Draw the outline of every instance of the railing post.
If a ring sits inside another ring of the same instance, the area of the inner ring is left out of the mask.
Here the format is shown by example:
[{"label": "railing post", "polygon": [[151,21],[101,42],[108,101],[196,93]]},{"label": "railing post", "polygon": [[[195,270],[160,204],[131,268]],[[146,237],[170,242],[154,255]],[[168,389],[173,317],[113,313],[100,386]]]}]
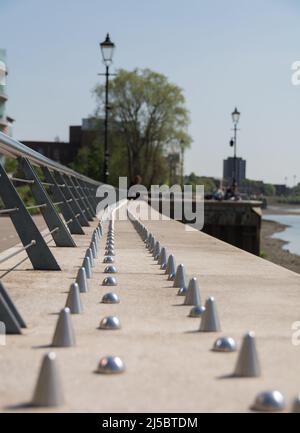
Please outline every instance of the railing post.
[{"label": "railing post", "polygon": [[84,213],[88,221],[93,221],[93,217],[85,201],[83,196],[81,194],[77,185],[75,184],[73,179],[72,176],[69,176],[65,175],[65,179],[66,177],[70,183],[70,187],[73,191],[73,193],[77,199],[77,201],[80,207]]},{"label": "railing post", "polygon": [[95,212],[93,206],[84,189],[78,179],[74,177],[73,179],[73,183],[74,181],[75,185],[77,185],[79,190],[81,194],[84,198],[84,200],[88,207],[88,209],[93,219],[95,216]]},{"label": "railing post", "polygon": [[19,195],[16,189],[10,180],[2,164],[0,162],[0,195],[4,203],[7,208],[17,208],[18,210],[10,214],[10,217],[14,226],[24,247],[30,244],[34,241],[35,243],[26,250],[29,258],[34,268],[40,270],[61,270],[55,258],[49,248],[45,240],[40,233],[26,207]]},{"label": "railing post", "polygon": [[57,212],[52,202],[40,180],[36,174],[28,160],[25,158],[20,158],[19,160],[20,166],[24,174],[26,179],[35,181],[30,184],[31,191],[38,205],[45,203],[46,205],[45,207],[41,208],[41,212],[48,227],[57,246],[64,247],[75,247],[76,245],[66,227]]},{"label": "railing post", "polygon": [[83,236],[84,232],[80,224],[73,211],[72,207],[67,200],[62,190],[59,186],[54,176],[46,166],[42,168],[46,181],[53,185],[51,188],[51,192],[55,201],[59,203],[59,207],[67,225],[72,235],[73,234],[79,234]]},{"label": "railing post", "polygon": [[64,190],[65,196],[69,202],[72,208],[75,215],[82,226],[84,226],[88,227],[89,223],[86,217],[78,204],[75,196],[71,190],[64,177],[60,172],[55,172],[54,176],[61,184],[65,184]]}]

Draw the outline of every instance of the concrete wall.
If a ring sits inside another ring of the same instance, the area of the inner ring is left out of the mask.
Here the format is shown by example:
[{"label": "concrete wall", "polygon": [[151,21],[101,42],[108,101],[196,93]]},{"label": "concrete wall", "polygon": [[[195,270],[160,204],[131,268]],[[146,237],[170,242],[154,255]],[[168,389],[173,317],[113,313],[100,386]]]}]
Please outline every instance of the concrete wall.
[{"label": "concrete wall", "polygon": [[[204,208],[204,226],[202,229],[203,232],[244,250],[256,255],[260,255],[260,240],[261,218],[260,202],[248,201],[238,201],[240,202],[225,201],[221,202],[217,201],[205,201]],[[151,201],[152,207],[164,214],[161,199]],[[170,217],[174,219],[174,202],[170,202]],[[194,220],[188,222],[184,216],[184,212],[182,212],[182,223],[194,223]],[[193,200],[193,208],[195,208],[195,203]]]}]

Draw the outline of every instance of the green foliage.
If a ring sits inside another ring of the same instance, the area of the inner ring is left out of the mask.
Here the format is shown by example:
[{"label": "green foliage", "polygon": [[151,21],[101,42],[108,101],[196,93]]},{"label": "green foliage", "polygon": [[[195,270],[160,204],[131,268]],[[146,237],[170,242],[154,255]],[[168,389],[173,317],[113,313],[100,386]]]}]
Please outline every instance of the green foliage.
[{"label": "green foliage", "polygon": [[217,190],[218,186],[216,182],[213,178],[208,177],[198,176],[194,173],[192,172],[190,175],[185,177],[185,184],[188,185],[192,185],[193,187],[194,192],[196,188],[196,185],[204,185],[204,190],[205,194],[210,193],[212,193]]},{"label": "green foliage", "polygon": [[[111,162],[115,172],[118,176],[126,167],[126,173],[132,181],[137,174],[141,175],[145,185],[164,182],[166,175],[162,172],[167,171],[165,157],[170,152],[178,151],[189,146],[191,142],[191,138],[186,131],[189,121],[188,111],[185,107],[185,100],[181,88],[169,82],[165,76],[147,69],[137,70],[131,71],[119,70],[116,78],[111,81],[109,89],[110,109],[110,124],[114,124],[114,134],[111,141],[115,141],[115,135],[120,136],[119,141],[123,146],[116,146],[115,150],[122,153]],[[97,116],[104,117],[105,85],[98,85],[95,90],[97,101]]]},{"label": "green foliage", "polygon": [[7,173],[14,173],[16,171],[18,167],[18,163],[16,159],[8,156],[5,156],[5,161],[4,166]]}]

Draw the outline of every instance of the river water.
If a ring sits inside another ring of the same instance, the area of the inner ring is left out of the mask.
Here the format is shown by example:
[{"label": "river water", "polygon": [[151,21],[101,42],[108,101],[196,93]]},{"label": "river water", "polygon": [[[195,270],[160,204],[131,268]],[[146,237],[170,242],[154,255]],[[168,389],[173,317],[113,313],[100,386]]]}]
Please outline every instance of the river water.
[{"label": "river water", "polygon": [[272,214],[263,216],[263,219],[274,221],[289,226],[282,231],[274,234],[271,236],[274,238],[280,239],[287,242],[283,247],[283,249],[288,250],[292,253],[300,255],[300,208],[293,208],[289,209],[288,207],[283,209],[291,214]]}]

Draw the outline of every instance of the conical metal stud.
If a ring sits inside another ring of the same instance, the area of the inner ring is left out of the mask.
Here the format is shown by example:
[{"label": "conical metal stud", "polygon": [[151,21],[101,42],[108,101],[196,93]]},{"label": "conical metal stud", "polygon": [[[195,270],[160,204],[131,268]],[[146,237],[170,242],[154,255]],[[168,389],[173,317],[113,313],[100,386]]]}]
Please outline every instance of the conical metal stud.
[{"label": "conical metal stud", "polygon": [[300,413],[300,395],[298,395],[294,400],[292,408],[292,412],[295,413]]},{"label": "conical metal stud", "polygon": [[117,273],[117,269],[116,267],[112,265],[108,265],[108,267],[107,265],[104,271],[104,273]]},{"label": "conical metal stud", "polygon": [[147,238],[145,242],[146,246],[146,248],[148,248],[151,242],[152,235],[153,234],[149,233]]},{"label": "conical metal stud", "polygon": [[102,283],[103,286],[115,286],[117,285],[117,281],[115,277],[112,277],[111,276],[104,278],[104,279]]},{"label": "conical metal stud", "polygon": [[216,307],[215,300],[212,296],[211,298],[207,299],[205,306],[205,311],[201,319],[200,327],[199,331],[202,332],[217,332],[221,331],[221,329],[217,311]]},{"label": "conical metal stud", "polygon": [[91,248],[94,261],[97,257],[97,251],[96,246],[94,240],[91,244],[90,248]]},{"label": "conical metal stud", "polygon": [[89,257],[86,256],[84,259],[83,263],[83,267],[85,268],[86,273],[86,277],[89,279],[93,278],[92,277],[92,271]]},{"label": "conical metal stud", "polygon": [[185,287],[181,287],[183,288],[179,288],[177,294],[179,296],[186,296],[187,292],[187,288]]},{"label": "conical metal stud", "polygon": [[87,280],[86,271],[84,267],[80,267],[77,276],[76,281],[79,287],[79,291],[82,293],[84,293],[88,292],[88,284]]},{"label": "conical metal stud", "polygon": [[104,256],[103,263],[114,263],[114,258],[111,256],[106,256],[105,258]]},{"label": "conical metal stud", "polygon": [[52,347],[71,347],[76,345],[75,336],[70,312],[70,308],[65,308],[60,312],[55,331],[52,342]]},{"label": "conical metal stud", "polygon": [[154,259],[157,260],[158,260],[160,253],[161,248],[160,243],[159,241],[156,241],[153,252]]},{"label": "conical metal stud", "polygon": [[176,272],[176,265],[175,258],[171,253],[168,258],[166,270],[166,272],[165,272],[168,276],[168,280],[172,281],[175,280]]},{"label": "conical metal stud", "polygon": [[197,279],[194,277],[190,280],[186,295],[184,303],[186,305],[197,306],[201,305],[201,303],[199,287]]},{"label": "conical metal stud", "polygon": [[125,367],[123,362],[119,357],[115,356],[106,356],[100,360],[99,365],[98,363],[97,373],[102,374],[117,374],[122,373],[125,371]]},{"label": "conical metal stud", "polygon": [[149,251],[152,252],[153,252],[155,244],[155,242],[156,242],[154,237],[152,235],[151,240],[149,247]]},{"label": "conical metal stud", "polygon": [[234,376],[239,377],[259,377],[261,374],[261,370],[257,352],[255,340],[255,335],[253,332],[249,332],[244,336],[243,341],[238,357],[234,372]]},{"label": "conical metal stud", "polygon": [[173,287],[182,288],[187,288],[187,281],[186,276],[185,269],[183,264],[179,264],[181,265],[178,265],[174,282]]},{"label": "conical metal stud", "polygon": [[91,248],[88,248],[86,252],[86,258],[87,256],[90,260],[90,264],[92,268],[95,266],[94,261],[93,254]]},{"label": "conical metal stud", "polygon": [[160,253],[158,261],[158,263],[163,271],[164,269],[165,271],[167,264],[167,255],[166,248],[164,247],[162,247]]},{"label": "conical metal stud", "polygon": [[105,294],[102,299],[102,303],[109,304],[116,304],[120,303],[120,299],[118,295],[115,293],[110,292]]},{"label": "conical metal stud", "polygon": [[205,311],[205,307],[200,305],[192,307],[192,308],[189,313],[188,317],[195,318],[197,318],[202,317],[202,316]]},{"label": "conical metal stud", "polygon": [[251,409],[255,411],[270,412],[275,412],[282,411],[285,409],[286,405],[283,395],[278,391],[276,390],[272,390],[274,391],[265,391],[258,394],[253,405]]},{"label": "conical metal stud", "polygon": [[105,330],[117,330],[121,328],[121,324],[119,319],[117,317],[113,316],[107,316],[101,320],[99,328]]},{"label": "conical metal stud", "polygon": [[218,352],[233,352],[237,350],[237,346],[235,341],[233,338],[229,337],[219,337],[215,342],[212,350]]},{"label": "conical metal stud", "polygon": [[68,295],[66,303],[66,307],[70,309],[71,314],[81,314],[83,313],[83,309],[81,301],[80,296],[79,288],[77,283],[72,283],[74,284],[71,284],[69,295]]},{"label": "conical metal stud", "polygon": [[36,386],[34,392],[32,400],[32,406],[51,407],[60,406],[64,404],[64,397],[57,364],[56,355],[53,351],[44,356],[40,370]]}]

